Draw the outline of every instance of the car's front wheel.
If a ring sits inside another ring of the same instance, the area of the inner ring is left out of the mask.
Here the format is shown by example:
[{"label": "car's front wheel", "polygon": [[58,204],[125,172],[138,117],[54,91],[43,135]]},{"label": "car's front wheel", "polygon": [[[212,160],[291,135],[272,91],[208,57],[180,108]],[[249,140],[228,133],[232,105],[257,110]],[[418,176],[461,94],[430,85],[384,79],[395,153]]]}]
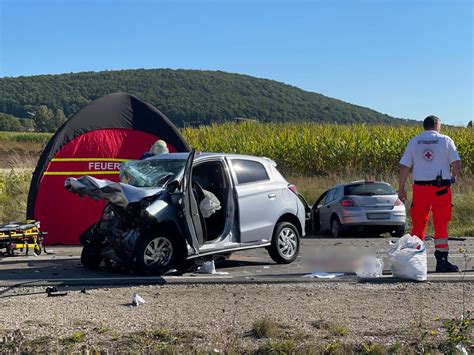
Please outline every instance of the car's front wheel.
[{"label": "car's front wheel", "polygon": [[81,254],[81,262],[83,266],[89,269],[93,270],[98,268],[103,259],[100,248],[98,248],[93,244],[89,243],[85,243],[83,247]]},{"label": "car's front wheel", "polygon": [[165,235],[149,235],[149,236],[141,236],[134,250],[134,266],[136,271],[140,272],[161,273],[173,268],[179,269],[183,267],[186,257],[182,245],[175,240]]},{"label": "car's front wheel", "polygon": [[275,229],[271,245],[268,249],[269,254],[272,259],[276,262],[280,264],[287,264],[293,262],[297,257],[299,252],[300,242],[300,238],[299,233],[297,229],[292,223],[288,222],[282,222],[278,223]]}]

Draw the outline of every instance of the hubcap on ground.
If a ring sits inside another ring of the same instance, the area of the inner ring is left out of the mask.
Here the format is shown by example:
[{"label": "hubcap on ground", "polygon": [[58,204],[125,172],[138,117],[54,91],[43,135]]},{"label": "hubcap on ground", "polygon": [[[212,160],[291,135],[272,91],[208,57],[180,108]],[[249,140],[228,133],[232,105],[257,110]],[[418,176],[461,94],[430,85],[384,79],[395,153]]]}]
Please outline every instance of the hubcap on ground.
[{"label": "hubcap on ground", "polygon": [[295,232],[290,228],[284,228],[279,232],[278,243],[278,248],[282,256],[286,258],[291,258],[295,253],[297,249],[297,238]]},{"label": "hubcap on ground", "polygon": [[173,249],[171,242],[166,238],[158,237],[151,240],[147,245],[144,251],[144,262],[146,266],[167,265],[171,260]]}]

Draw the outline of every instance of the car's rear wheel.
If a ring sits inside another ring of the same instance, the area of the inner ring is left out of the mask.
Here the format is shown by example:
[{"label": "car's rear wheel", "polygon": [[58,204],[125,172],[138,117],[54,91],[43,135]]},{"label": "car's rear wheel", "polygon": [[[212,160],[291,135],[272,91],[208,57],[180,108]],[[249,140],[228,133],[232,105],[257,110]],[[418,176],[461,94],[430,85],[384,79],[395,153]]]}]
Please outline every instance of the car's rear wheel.
[{"label": "car's rear wheel", "polygon": [[299,252],[300,242],[300,238],[298,230],[292,223],[288,222],[281,222],[277,224],[274,232],[271,245],[268,249],[269,254],[272,259],[276,262],[280,264],[287,264],[293,262],[297,257]]},{"label": "car's rear wheel", "polygon": [[140,240],[138,241],[134,251],[134,269],[139,272],[156,273],[161,273],[173,268],[179,269],[183,267],[186,259],[185,250],[183,243],[180,243],[173,238],[171,238],[166,235],[151,235],[140,237]]},{"label": "car's rear wheel", "polygon": [[338,217],[336,216],[332,218],[331,223],[331,236],[335,238],[339,238],[344,237],[345,233],[345,229],[344,228],[340,222]]}]

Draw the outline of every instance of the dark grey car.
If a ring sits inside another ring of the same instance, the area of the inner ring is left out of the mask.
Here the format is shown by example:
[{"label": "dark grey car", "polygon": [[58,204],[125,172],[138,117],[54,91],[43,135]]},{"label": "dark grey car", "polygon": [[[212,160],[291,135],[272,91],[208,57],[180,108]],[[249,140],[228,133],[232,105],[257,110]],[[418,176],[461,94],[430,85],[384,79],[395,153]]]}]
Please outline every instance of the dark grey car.
[{"label": "dark grey car", "polygon": [[[192,153],[164,154],[140,161],[132,161],[122,164],[120,183],[84,176],[78,179],[70,178],[66,180],[66,188],[74,193],[108,201],[102,218],[80,238],[83,246],[82,261],[85,266],[95,268],[104,260],[124,264],[136,270],[158,272],[171,268],[182,268],[188,259],[214,254],[228,254],[237,250],[266,247],[271,257],[278,263],[290,263],[298,256],[300,239],[304,232],[305,209],[298,197],[294,186],[289,184],[275,168],[275,163],[269,159],[249,156],[209,153],[196,155]],[[206,219],[200,207],[209,191],[220,202],[220,207]]]}]

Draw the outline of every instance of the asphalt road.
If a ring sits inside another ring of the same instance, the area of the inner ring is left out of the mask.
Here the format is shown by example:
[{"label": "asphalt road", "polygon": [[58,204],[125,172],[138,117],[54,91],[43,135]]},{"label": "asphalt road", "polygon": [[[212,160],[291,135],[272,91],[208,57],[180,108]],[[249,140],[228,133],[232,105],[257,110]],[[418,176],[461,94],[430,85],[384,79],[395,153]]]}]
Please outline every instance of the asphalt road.
[{"label": "asphalt road", "polygon": [[[93,271],[83,268],[80,262],[81,247],[61,246],[46,248],[52,254],[43,254],[39,256],[27,256],[21,255],[9,257],[0,256],[0,287],[17,287],[55,285],[60,286],[116,285],[177,284],[202,283],[252,283],[341,281],[354,282],[362,281],[354,273],[347,261],[356,255],[366,253],[382,257],[384,264],[384,277],[365,282],[400,282],[391,276],[387,255],[391,238],[350,238],[338,239],[319,237],[302,238],[301,253],[297,260],[290,265],[278,265],[273,262],[264,248],[244,251],[233,254],[230,259],[216,264],[217,271],[223,273],[213,275],[189,273],[179,276],[145,276],[122,272],[111,272],[104,268]],[[474,252],[474,237],[450,239],[450,260],[466,271],[464,279],[474,281],[473,259],[466,263],[458,250],[463,245],[472,259]],[[435,261],[433,256],[434,246],[433,241],[427,239],[429,281],[461,281],[461,275],[457,273],[449,274],[434,273]],[[343,272],[344,276],[328,279],[301,277],[317,270],[328,272]]]}]

